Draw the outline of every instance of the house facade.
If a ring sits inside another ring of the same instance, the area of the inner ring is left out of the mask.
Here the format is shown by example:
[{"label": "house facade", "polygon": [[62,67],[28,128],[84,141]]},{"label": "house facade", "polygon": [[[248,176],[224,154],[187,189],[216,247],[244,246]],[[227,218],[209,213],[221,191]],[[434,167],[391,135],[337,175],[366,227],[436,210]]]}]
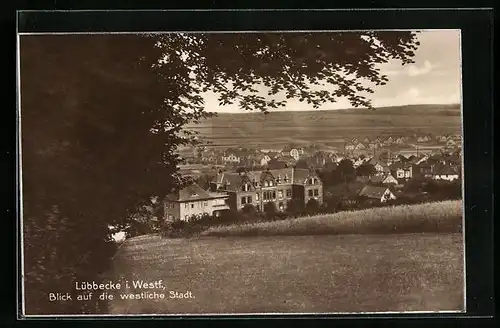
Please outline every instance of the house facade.
[{"label": "house facade", "polygon": [[321,181],[315,172],[308,169],[290,168],[283,168],[279,169],[273,169],[249,171],[239,173],[229,172],[223,172],[218,174],[210,186],[210,190],[214,192],[226,192],[229,196],[229,205],[232,209],[239,210],[243,209],[246,204],[251,204],[259,211],[263,211],[265,203],[271,202],[275,203],[277,209],[280,211],[286,210],[288,202],[292,200],[297,200],[301,201],[305,204],[311,199],[315,199],[320,205],[323,201],[323,187]]},{"label": "house facade", "polygon": [[222,162],[225,163],[239,163],[240,161],[240,157],[235,155],[236,154],[230,153],[228,154],[226,154],[222,155]]},{"label": "house facade", "polygon": [[407,163],[397,162],[391,166],[391,172],[396,179],[401,180],[408,180],[412,178],[413,176],[413,165]]},{"label": "house facade", "polygon": [[457,180],[460,178],[460,174],[453,168],[448,166],[445,166],[441,167],[437,167],[432,174],[432,178],[435,180],[441,180],[452,181]]},{"label": "house facade", "polygon": [[290,147],[286,147],[282,149],[280,153],[281,156],[289,156],[295,159],[295,160],[299,160],[300,156],[305,153],[304,152],[303,148],[296,148]]},{"label": "house facade", "polygon": [[222,211],[229,210],[229,207],[227,203],[229,198],[228,194],[217,192],[214,193],[206,191],[197,184],[194,183],[172,194],[166,196],[163,202],[164,218],[165,221],[170,222],[180,220],[187,221],[193,216],[199,217],[205,214],[215,217],[219,216]]}]

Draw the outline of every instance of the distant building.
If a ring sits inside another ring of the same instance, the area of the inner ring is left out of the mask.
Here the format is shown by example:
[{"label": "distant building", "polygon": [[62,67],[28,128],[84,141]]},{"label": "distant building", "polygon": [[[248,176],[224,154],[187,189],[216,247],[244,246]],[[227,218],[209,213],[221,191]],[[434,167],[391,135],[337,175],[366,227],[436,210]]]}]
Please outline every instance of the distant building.
[{"label": "distant building", "polygon": [[391,191],[388,187],[383,187],[367,185],[360,191],[359,195],[360,197],[364,197],[368,199],[383,203],[388,201],[391,200],[396,199],[396,197]]},{"label": "distant building", "polygon": [[286,147],[281,150],[281,156],[288,156],[292,157],[296,160],[298,160],[301,154],[302,155],[304,152],[305,151],[301,148]]},{"label": "distant building", "polygon": [[262,211],[266,202],[274,202],[279,211],[285,210],[288,202],[293,199],[301,201],[305,204],[311,199],[315,199],[321,204],[323,200],[323,186],[321,181],[315,172],[307,169],[289,168],[283,168],[281,169],[273,169],[249,171],[239,173],[229,172],[220,172],[210,186],[211,191],[225,192],[229,194],[229,203],[230,207],[236,210],[241,210],[247,204],[253,204],[258,211]]},{"label": "distant building", "polygon": [[229,163],[239,163],[240,161],[240,157],[235,155],[236,154],[231,153],[227,153],[227,154],[222,155],[222,161],[224,164]]},{"label": "distant building", "polygon": [[398,184],[398,180],[391,174],[387,174],[385,175],[376,175],[371,177],[370,180],[372,183],[377,184],[383,184],[388,185],[392,184],[396,185]]},{"label": "distant building", "polygon": [[367,148],[364,144],[359,142],[359,143],[356,144],[355,149],[356,150],[366,149]]},{"label": "distant building", "polygon": [[394,143],[394,138],[393,140],[392,136],[390,136],[382,142],[385,143],[383,144],[389,145],[393,143]]},{"label": "distant building", "polygon": [[398,137],[395,139],[395,143],[398,144],[404,144],[405,142],[405,141],[404,137]]},{"label": "distant building", "polygon": [[447,146],[451,147],[456,145],[456,141],[452,139],[450,139],[446,141],[446,146]]},{"label": "distant building", "polygon": [[214,193],[206,191],[195,183],[194,183],[172,194],[166,196],[163,202],[164,214],[164,218],[166,221],[187,220],[192,216],[200,216],[204,214],[207,214],[211,216],[218,216],[222,211],[230,209],[227,203],[229,198],[228,194],[217,192]]},{"label": "distant building", "polygon": [[347,151],[351,151],[355,149],[356,145],[353,143],[347,143],[345,146],[345,150]]},{"label": "distant building", "polygon": [[436,166],[432,174],[432,178],[435,180],[440,180],[453,181],[459,179],[460,176],[458,172],[453,168],[449,166],[441,165],[443,166]]},{"label": "distant building", "polygon": [[413,165],[399,162],[397,163],[391,167],[392,174],[398,179],[408,180],[412,178],[413,176]]},{"label": "distant building", "polygon": [[267,154],[260,154],[256,156],[256,160],[260,163],[261,166],[265,166],[273,159]]}]

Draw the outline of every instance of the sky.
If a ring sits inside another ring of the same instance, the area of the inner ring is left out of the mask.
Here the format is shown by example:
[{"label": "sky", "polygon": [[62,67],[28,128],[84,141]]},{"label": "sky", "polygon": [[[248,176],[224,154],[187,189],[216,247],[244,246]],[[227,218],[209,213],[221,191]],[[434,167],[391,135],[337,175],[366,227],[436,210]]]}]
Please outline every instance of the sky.
[{"label": "sky", "polygon": [[[427,30],[419,33],[418,38],[420,42],[419,48],[415,51],[414,64],[402,66],[398,60],[380,66],[381,73],[388,75],[389,81],[385,86],[374,86],[374,94],[370,95],[374,107],[409,105],[414,104],[459,104],[461,100],[461,73],[460,50],[460,30]],[[246,112],[235,105],[219,106],[216,95],[208,93],[204,96],[207,111],[235,113]],[[340,99],[335,103],[325,103],[320,109],[327,110],[344,109],[352,107],[346,99]],[[297,110],[302,111],[315,109],[305,103],[301,103],[297,100],[289,100],[285,110]]]}]

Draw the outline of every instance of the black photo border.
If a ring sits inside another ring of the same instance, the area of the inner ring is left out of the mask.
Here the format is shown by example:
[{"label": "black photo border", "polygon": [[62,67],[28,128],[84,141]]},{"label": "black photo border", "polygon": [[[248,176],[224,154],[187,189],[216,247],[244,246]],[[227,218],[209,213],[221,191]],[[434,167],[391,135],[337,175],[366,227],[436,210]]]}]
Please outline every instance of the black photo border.
[{"label": "black photo border", "polygon": [[[404,314],[337,315],[265,316],[200,316],[186,317],[182,319],[202,319],[281,318],[287,320],[301,318],[319,319],[326,318],[393,319],[402,318],[469,318],[492,317],[494,313],[493,284],[493,74],[493,10],[484,9],[405,9],[354,10],[296,10],[246,9],[234,10],[100,11],[27,11],[17,12],[17,32],[24,33],[122,32],[179,31],[223,31],[320,30],[410,29],[414,30],[435,29],[461,29],[462,87],[464,170],[464,186],[466,278],[466,313]],[[156,317],[97,317],[89,316],[81,319],[136,321],[142,326],[147,318],[161,319]],[[19,245],[15,244],[17,255],[16,285],[20,291]],[[19,186],[16,179],[16,219],[19,225]],[[22,320],[31,321],[39,318],[31,316]],[[17,155],[17,139],[13,151]],[[160,317],[164,319],[178,319],[178,317]],[[19,228],[15,232],[19,241]],[[19,172],[16,166],[16,178]],[[17,294],[18,303],[21,295]],[[69,317],[62,320],[74,319]]]}]

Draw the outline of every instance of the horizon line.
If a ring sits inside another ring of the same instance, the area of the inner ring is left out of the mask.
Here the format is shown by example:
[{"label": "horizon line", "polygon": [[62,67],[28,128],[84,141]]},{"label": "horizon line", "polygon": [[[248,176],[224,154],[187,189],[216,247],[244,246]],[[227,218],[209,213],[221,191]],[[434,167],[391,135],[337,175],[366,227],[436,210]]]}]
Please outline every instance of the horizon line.
[{"label": "horizon line", "polygon": [[[366,107],[348,107],[350,108],[328,109],[303,109],[305,110],[275,109],[269,110],[268,113],[277,112],[307,112],[330,111],[338,111],[361,110],[370,110]],[[427,103],[415,104],[397,105],[381,106],[373,107],[373,109],[390,108],[397,108],[413,106],[456,106],[461,107],[461,102],[455,103]],[[243,110],[239,111],[207,111],[208,113],[223,114],[246,114],[263,113],[262,111],[246,110],[241,109]]]}]

